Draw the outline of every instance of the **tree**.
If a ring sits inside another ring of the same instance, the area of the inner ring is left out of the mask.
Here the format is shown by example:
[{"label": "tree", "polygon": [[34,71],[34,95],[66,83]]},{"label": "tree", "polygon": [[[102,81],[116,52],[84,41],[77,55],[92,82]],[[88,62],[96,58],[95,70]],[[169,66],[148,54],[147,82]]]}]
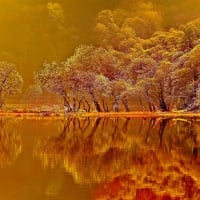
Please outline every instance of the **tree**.
[{"label": "tree", "polygon": [[10,96],[15,95],[21,92],[21,89],[23,84],[23,80],[21,76],[17,70],[14,64],[3,61],[1,61],[0,64],[0,110],[2,110],[3,106],[5,103],[5,99]]},{"label": "tree", "polygon": [[110,90],[109,81],[115,79],[119,72],[119,59],[112,54],[112,52],[101,47],[97,47],[90,45],[82,45],[75,50],[74,55],[68,58],[64,61],[60,63],[53,62],[51,63],[44,63],[42,69],[36,73],[35,77],[39,85],[44,89],[51,93],[59,95],[63,98],[64,102],[64,106],[69,112],[74,111],[78,111],[84,102],[89,106],[88,100],[93,102],[96,110],[98,111],[102,111],[101,104],[98,98],[101,100],[104,108],[104,110],[108,110],[104,100],[105,97],[108,97]]},{"label": "tree", "polygon": [[185,51],[189,51],[189,50],[193,49],[198,42],[200,35],[200,20],[198,19],[196,19],[196,20],[188,22],[187,24],[183,25],[180,26],[180,28],[184,33],[185,34],[184,37],[184,49]]},{"label": "tree", "polygon": [[111,94],[114,99],[113,104],[113,111],[119,112],[119,102],[122,101],[122,102],[125,107],[126,111],[130,111],[129,107],[128,106],[128,100],[129,96],[132,96],[132,89],[131,85],[128,81],[121,79],[115,79],[110,83],[111,87]]},{"label": "tree", "polygon": [[88,94],[95,107],[96,111],[101,112],[102,110],[101,105],[100,107],[100,103],[98,99],[95,90],[96,92],[96,87],[94,86],[97,86],[96,75],[95,73],[89,72],[81,72],[78,77],[80,85],[80,89],[84,92],[84,96],[85,94],[87,98],[88,96]]},{"label": "tree", "polygon": [[139,52],[141,49],[141,44],[140,42],[142,38],[148,38],[156,31],[162,29],[162,18],[159,12],[154,8],[152,3],[146,3],[142,2],[136,3],[134,1],[134,7],[132,4],[127,10],[123,9],[105,10],[100,11],[97,16],[96,20],[96,24],[94,29],[97,34],[97,42],[101,45],[105,47],[111,47],[121,52],[133,53],[135,48]]},{"label": "tree", "polygon": [[74,55],[71,58],[71,66],[72,66],[77,69],[84,72],[91,72],[97,74],[101,74],[109,78],[109,80],[110,80],[114,79],[119,69],[118,68],[120,61],[118,58],[113,55],[113,52],[102,47],[98,47],[91,45],[82,45],[75,49]]},{"label": "tree", "polygon": [[71,90],[71,86],[69,80],[71,74],[70,73],[72,68],[68,65],[70,64],[69,62],[61,63],[51,62],[53,63],[46,63],[46,61],[43,65],[43,68],[40,70],[35,74],[35,78],[38,84],[39,85],[44,89],[53,94],[56,94],[62,97],[63,99],[64,110],[70,112],[73,110],[70,104],[70,101],[69,94]]},{"label": "tree", "polygon": [[[44,89],[53,94],[57,94],[63,98],[64,111],[69,112],[77,111],[80,109],[80,105],[83,99],[84,95],[81,91],[81,87],[82,83],[80,78],[81,74],[80,67],[75,61],[74,56],[71,56],[64,61],[59,63],[54,62],[50,63],[44,63],[42,69],[36,73],[36,79],[39,85]],[[77,106],[77,102],[78,100],[78,104]]]},{"label": "tree", "polygon": [[111,89],[110,82],[108,78],[101,74],[97,75],[96,75],[94,83],[94,89],[95,93],[100,100],[101,100],[103,109],[104,112],[108,112],[109,110],[108,105],[106,99],[108,99],[110,97],[111,93]]},{"label": "tree", "polygon": [[[200,58],[199,60],[200,52],[200,45],[196,45],[187,55],[187,60],[188,58],[186,65],[185,63],[185,68],[189,70],[188,71],[187,76],[189,80],[187,86],[189,86],[190,91],[189,92],[188,97],[189,97],[186,102],[186,107],[193,110],[194,108],[194,106],[193,104],[198,102],[198,95],[200,83]],[[195,105],[196,108],[195,109],[198,109],[199,105]]]},{"label": "tree", "polygon": [[[184,45],[184,40],[185,34],[183,31],[175,29],[171,29],[168,31],[158,31],[154,33],[152,37],[147,39],[142,42],[143,44],[144,49],[147,50],[148,54],[153,56],[155,59],[159,60],[159,58],[161,58],[170,59],[176,51],[183,51]],[[155,55],[161,55],[159,56],[155,57],[157,56]]]}]

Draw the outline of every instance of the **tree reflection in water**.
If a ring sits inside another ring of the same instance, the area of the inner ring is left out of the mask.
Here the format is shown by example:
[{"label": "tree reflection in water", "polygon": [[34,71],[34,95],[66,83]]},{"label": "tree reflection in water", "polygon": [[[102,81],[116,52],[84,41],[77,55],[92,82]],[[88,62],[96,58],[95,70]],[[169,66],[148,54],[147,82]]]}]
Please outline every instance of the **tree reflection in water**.
[{"label": "tree reflection in water", "polygon": [[22,147],[21,135],[16,132],[16,128],[13,127],[17,124],[14,121],[14,119],[0,118],[0,166],[3,167],[12,165],[20,153],[21,153]]},{"label": "tree reflection in water", "polygon": [[64,167],[67,171],[72,173],[76,181],[81,184],[85,184],[98,183],[107,180],[110,175],[117,174],[126,169],[130,166],[132,158],[135,153],[135,143],[133,142],[132,135],[127,133],[129,121],[131,119],[111,119],[105,118],[89,119],[91,118],[83,119],[71,118],[66,121],[63,132],[59,136],[52,138],[44,139],[38,142],[35,152],[35,155],[42,160],[44,167],[54,167],[58,165]]},{"label": "tree reflection in water", "polygon": [[91,118],[80,119],[74,118],[68,118],[64,124],[64,128],[60,135],[44,139],[38,141],[35,151],[35,156],[42,161],[44,167],[52,167],[59,166],[65,168],[66,171],[71,173],[78,184],[89,184],[100,183],[99,187],[96,192],[95,199],[100,199],[106,196],[109,199],[119,199],[121,194],[124,199],[130,199],[130,196],[136,199],[143,199],[142,194],[147,195],[148,192],[160,199],[165,198],[166,194],[170,198],[174,197],[184,199],[197,197],[200,192],[200,187],[198,183],[200,179],[199,164],[199,148],[198,150],[200,124],[197,120],[177,119],[148,119],[112,118],[99,118],[95,119]]}]

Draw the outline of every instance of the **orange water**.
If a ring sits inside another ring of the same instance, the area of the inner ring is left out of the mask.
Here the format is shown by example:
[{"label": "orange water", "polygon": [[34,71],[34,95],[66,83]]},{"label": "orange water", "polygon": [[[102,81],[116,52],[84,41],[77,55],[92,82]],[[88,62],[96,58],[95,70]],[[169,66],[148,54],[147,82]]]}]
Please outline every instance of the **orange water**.
[{"label": "orange water", "polygon": [[[184,188],[181,184],[175,190],[170,183],[161,186],[167,175],[168,176],[182,180],[182,176],[189,175],[197,181],[195,189],[199,187],[198,183],[200,167],[199,154],[200,124],[198,121],[189,119],[175,119],[163,120],[159,119],[119,118],[105,118],[99,119],[91,118],[69,118],[65,120],[32,119],[4,118],[0,119],[0,199],[5,200],[44,200],[48,199],[53,200],[81,200],[100,199],[106,196],[107,199],[112,199],[123,192],[122,199],[126,199],[132,195],[132,199],[136,198],[136,192],[138,188],[152,188],[156,194],[161,195],[166,192],[174,196],[184,195]],[[127,182],[123,182],[123,189],[111,186],[116,177],[123,177],[128,174],[130,180],[134,180],[134,186]],[[157,173],[156,169],[163,169]]]}]

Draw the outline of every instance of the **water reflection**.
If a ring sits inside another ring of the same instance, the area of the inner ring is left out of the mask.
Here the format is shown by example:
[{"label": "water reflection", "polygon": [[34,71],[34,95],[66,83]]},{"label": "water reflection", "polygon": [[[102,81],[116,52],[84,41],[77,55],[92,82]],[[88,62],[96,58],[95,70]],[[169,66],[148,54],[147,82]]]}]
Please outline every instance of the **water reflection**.
[{"label": "water reflection", "polygon": [[[199,152],[200,146],[200,121],[192,119],[160,119],[162,118],[146,119],[116,118],[67,118],[63,124],[62,131],[58,135],[38,140],[34,153],[35,157],[41,161],[44,167],[55,168],[59,166],[72,174],[76,183],[83,185],[100,183],[99,187],[96,192],[94,199],[101,199],[106,196],[109,199],[119,198],[123,194],[123,199],[131,199],[127,197],[139,197],[135,199],[142,199],[141,194],[152,193],[151,195],[155,195],[159,194],[160,196],[154,198],[165,198],[165,193],[170,194],[169,198],[175,197],[183,199],[186,198],[197,198],[197,194],[200,193],[200,185],[199,187],[200,174],[199,170],[200,158]],[[146,188],[151,188],[151,190],[146,190]],[[119,196],[113,196],[114,194]]]},{"label": "water reflection", "polygon": [[15,161],[20,153],[21,153],[22,149],[21,135],[16,131],[16,122],[14,119],[6,118],[0,118],[0,167],[4,167],[12,165]]},{"label": "water reflection", "polygon": [[64,125],[63,131],[56,137],[44,139],[39,141],[36,148],[35,154],[42,162],[44,167],[54,167],[58,165],[64,167],[67,171],[72,173],[77,183],[84,184],[98,183],[106,180],[111,174],[115,174],[127,168],[131,163],[131,159],[135,152],[135,142],[133,142],[132,135],[127,132],[130,118],[121,120],[117,119],[100,118],[96,119],[79,119],[73,118],[67,120]]},{"label": "water reflection", "polygon": [[[199,152],[200,144],[200,123],[198,120],[178,119],[151,119],[147,124],[146,130],[140,132],[140,145],[137,151],[137,156],[133,159],[134,163],[131,168],[120,175],[114,177],[109,181],[100,185],[96,191],[94,199],[104,199],[102,198],[111,199],[129,199],[134,196],[136,200],[147,199],[168,199],[172,200],[179,199],[183,200],[188,199],[200,199],[200,174],[199,170],[200,158]],[[142,134],[144,139],[142,141]]]}]

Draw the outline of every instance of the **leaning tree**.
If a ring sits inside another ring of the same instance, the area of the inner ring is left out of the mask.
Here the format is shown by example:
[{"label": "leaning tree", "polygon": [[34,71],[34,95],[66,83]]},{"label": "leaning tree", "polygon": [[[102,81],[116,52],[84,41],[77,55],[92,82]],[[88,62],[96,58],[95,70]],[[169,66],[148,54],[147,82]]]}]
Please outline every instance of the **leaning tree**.
[{"label": "leaning tree", "polygon": [[10,96],[15,95],[21,92],[21,89],[23,84],[23,80],[21,76],[17,70],[14,64],[3,61],[0,61],[0,110],[2,110],[3,106],[5,103],[6,98]]}]

